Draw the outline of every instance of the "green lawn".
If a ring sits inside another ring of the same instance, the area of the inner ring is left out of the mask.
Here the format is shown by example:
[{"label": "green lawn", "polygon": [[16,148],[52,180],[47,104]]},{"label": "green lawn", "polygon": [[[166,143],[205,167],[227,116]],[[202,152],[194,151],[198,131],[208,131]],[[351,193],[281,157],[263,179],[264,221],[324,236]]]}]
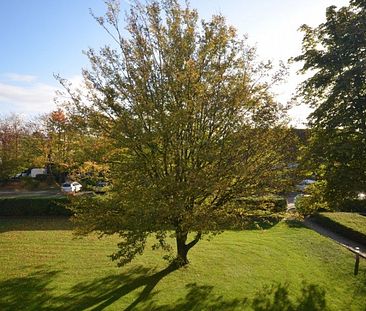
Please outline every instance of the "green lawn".
[{"label": "green lawn", "polygon": [[335,212],[331,213],[327,212],[329,213],[321,213],[321,215],[325,216],[333,221],[351,229],[355,231],[357,231],[365,235],[366,235],[366,216],[361,215],[357,213]]},{"label": "green lawn", "polygon": [[[301,226],[282,222],[267,230],[235,231],[226,232],[208,241],[201,241],[190,253],[191,263],[188,267],[173,271],[166,269],[167,265],[159,252],[149,250],[127,267],[119,268],[106,257],[114,251],[117,238],[112,237],[99,240],[95,237],[74,238],[69,223],[66,219],[12,219],[0,218],[0,310],[193,310],[284,310],[292,303],[299,307],[295,310],[324,310],[315,306],[321,306],[324,298],[330,310],[366,310],[366,262],[361,261],[359,276],[353,276],[354,259],[352,254],[331,241]],[[277,291],[276,302],[271,297],[271,291]]]}]

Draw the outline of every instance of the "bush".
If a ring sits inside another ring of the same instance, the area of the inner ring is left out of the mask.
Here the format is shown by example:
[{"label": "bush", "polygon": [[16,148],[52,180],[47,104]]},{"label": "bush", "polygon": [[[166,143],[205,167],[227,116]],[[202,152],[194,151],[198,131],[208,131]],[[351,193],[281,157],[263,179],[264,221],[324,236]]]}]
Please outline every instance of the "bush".
[{"label": "bush", "polygon": [[320,212],[333,210],[331,211],[353,212],[366,213],[366,200],[355,199],[353,196],[351,199],[351,194],[343,194],[343,196],[340,194],[330,190],[326,181],[324,180],[320,180],[306,187],[304,194],[296,197],[295,203],[295,207],[298,212],[304,216],[314,215]]},{"label": "bush", "polygon": [[242,209],[251,211],[254,210],[259,210],[271,212],[273,213],[278,212],[282,212],[286,211],[287,206],[287,202],[285,198],[276,196],[265,196],[261,197],[250,197],[242,198],[237,200],[238,205],[237,208],[241,208]]},{"label": "bush", "polygon": [[329,210],[327,202],[323,202],[316,199],[318,198],[311,195],[300,195],[296,197],[295,204],[296,211],[302,215],[305,216],[313,215],[319,213],[317,212],[325,211]]},{"label": "bush", "polygon": [[40,182],[39,181],[32,178],[33,177],[26,176],[25,177],[21,177],[21,183],[22,187],[29,190],[33,190],[38,188],[40,184]]},{"label": "bush", "polygon": [[324,190],[326,186],[326,181],[318,181],[306,187],[304,195],[300,195],[295,198],[295,207],[298,212],[303,216],[314,215],[320,211],[324,211],[329,210],[329,205],[324,196]]},{"label": "bush", "polygon": [[67,209],[65,205],[69,202],[69,198],[62,196],[53,196],[51,197],[26,197],[4,198],[0,198],[0,216],[71,216],[71,211]]}]

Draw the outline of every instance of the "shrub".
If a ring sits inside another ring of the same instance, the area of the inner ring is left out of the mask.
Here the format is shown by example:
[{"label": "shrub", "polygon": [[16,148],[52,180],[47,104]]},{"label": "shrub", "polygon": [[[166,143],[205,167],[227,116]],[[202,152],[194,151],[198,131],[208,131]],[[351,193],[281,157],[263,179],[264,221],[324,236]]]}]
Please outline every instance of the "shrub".
[{"label": "shrub", "polygon": [[285,198],[276,196],[265,196],[261,197],[250,197],[242,198],[237,200],[237,208],[245,210],[250,210],[248,211],[257,210],[266,211],[274,213],[278,212],[282,212],[286,211],[287,206],[287,202]]},{"label": "shrub", "polygon": [[322,180],[314,183],[306,187],[304,195],[300,195],[296,197],[295,202],[295,208],[301,215],[306,216],[315,214],[320,211],[324,211],[329,210],[329,205],[324,196],[324,190],[326,186],[326,182]]},{"label": "shrub", "polygon": [[21,183],[22,187],[29,190],[33,190],[38,188],[40,183],[39,181],[32,178],[33,177],[26,176],[25,177],[21,177]]},{"label": "shrub", "polygon": [[222,228],[231,229],[268,229],[280,221],[283,217],[287,207],[287,202],[285,198],[274,196],[264,196],[262,197],[248,197],[239,199],[229,207],[228,214],[232,217],[229,221],[229,225]]},{"label": "shrub", "polygon": [[70,216],[71,212],[66,208],[66,204],[70,201],[67,197],[61,196],[54,196],[50,197],[26,197],[4,198],[0,198],[0,216]]}]

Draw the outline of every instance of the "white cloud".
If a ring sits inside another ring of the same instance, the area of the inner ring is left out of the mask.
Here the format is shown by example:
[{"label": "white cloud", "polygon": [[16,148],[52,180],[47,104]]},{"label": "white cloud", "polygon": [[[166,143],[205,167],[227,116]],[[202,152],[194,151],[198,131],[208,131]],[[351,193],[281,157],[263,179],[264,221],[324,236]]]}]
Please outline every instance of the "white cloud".
[{"label": "white cloud", "polygon": [[29,75],[13,73],[8,73],[3,76],[8,80],[16,82],[24,82],[28,83],[35,82],[37,79],[37,77],[33,75]]},{"label": "white cloud", "polygon": [[[26,117],[29,117],[44,113],[48,113],[57,108],[54,99],[57,97],[56,90],[62,90],[62,87],[56,87],[53,85],[44,83],[36,82],[37,76],[33,79],[29,79],[27,83],[15,83],[15,79],[4,82],[0,82],[0,115],[14,113],[21,114]],[[313,110],[305,105],[296,105],[288,112],[291,119],[291,125],[298,127],[306,127],[306,119]],[[71,84],[73,89],[79,88],[78,89],[83,90],[84,88],[82,76],[78,75],[67,79]],[[282,103],[286,103],[290,98],[286,92],[284,95],[279,88],[279,98]],[[14,73],[14,77],[19,76]],[[62,97],[58,99],[62,102]],[[20,77],[24,75],[19,75]]]},{"label": "white cloud", "polygon": [[[15,73],[13,74],[2,74],[3,79],[0,82],[0,115],[3,114],[17,113],[29,117],[40,114],[50,112],[58,108],[54,100],[57,96],[56,91],[62,90],[62,85],[58,87],[54,85],[46,83],[37,82],[37,77],[29,75],[20,75]],[[78,87],[79,89],[82,85],[82,76],[74,76],[67,80],[72,83],[73,87]],[[8,79],[4,79],[5,76]]]},{"label": "white cloud", "polygon": [[57,88],[51,85],[43,83],[31,83],[25,86],[17,85],[9,83],[0,83],[0,113],[9,113],[13,112],[18,113],[22,113],[26,115],[33,115],[50,111],[55,109],[54,99]]}]

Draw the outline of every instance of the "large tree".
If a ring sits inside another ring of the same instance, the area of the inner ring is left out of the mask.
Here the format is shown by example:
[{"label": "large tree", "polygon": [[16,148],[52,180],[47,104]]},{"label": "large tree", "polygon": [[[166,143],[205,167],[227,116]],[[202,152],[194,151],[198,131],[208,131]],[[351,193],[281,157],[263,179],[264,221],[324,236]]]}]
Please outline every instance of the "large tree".
[{"label": "large tree", "polygon": [[337,9],[334,5],[326,9],[326,21],[315,28],[304,25],[300,28],[304,33],[302,54],[294,59],[303,63],[302,72],[308,72],[312,75],[299,87],[299,93],[303,101],[313,107],[315,111],[309,116],[310,125],[313,129],[313,133],[306,158],[310,167],[326,180],[326,196],[335,206],[342,202],[342,198],[348,198],[357,192],[366,190],[366,21],[366,1],[352,0],[348,6]]},{"label": "large tree", "polygon": [[283,108],[273,98],[269,88],[282,77],[282,70],[271,76],[271,63],[256,63],[254,50],[238,37],[235,29],[226,25],[225,19],[222,15],[213,16],[211,20],[199,22],[197,12],[186,6],[182,8],[177,0],[151,1],[146,6],[136,1],[127,17],[125,30],[120,30],[119,7],[115,1],[108,2],[108,11],[105,17],[95,17],[114,39],[113,45],[102,47],[99,52],[91,48],[86,52],[92,69],[83,71],[85,86],[80,92],[73,91],[65,80],[61,80],[71,96],[72,117],[94,135],[103,135],[113,142],[112,149],[106,151],[113,176],[113,190],[108,196],[82,199],[74,204],[76,222],[83,233],[95,231],[105,234],[119,234],[121,238],[120,249],[112,257],[122,264],[129,262],[135,255],[143,252],[148,235],[156,235],[158,246],[169,249],[166,237],[173,233],[176,241],[177,255],[176,262],[182,265],[188,263],[187,253],[206,233],[219,231],[230,214],[230,204],[241,197],[265,195],[282,191],[287,183],[287,166],[292,148],[289,132],[283,122]]}]

